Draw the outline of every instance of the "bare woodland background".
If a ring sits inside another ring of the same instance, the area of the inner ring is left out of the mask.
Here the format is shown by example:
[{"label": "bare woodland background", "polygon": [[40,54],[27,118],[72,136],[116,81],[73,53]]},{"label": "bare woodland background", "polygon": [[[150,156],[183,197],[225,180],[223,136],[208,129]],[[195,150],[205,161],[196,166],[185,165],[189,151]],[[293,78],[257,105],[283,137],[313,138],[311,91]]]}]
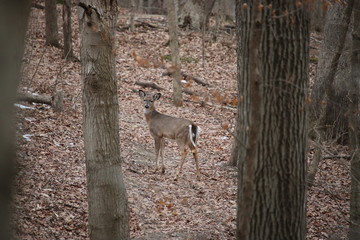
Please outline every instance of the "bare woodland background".
[{"label": "bare woodland background", "polygon": [[[236,89],[237,83],[235,20],[235,4],[231,1],[213,1],[214,7],[212,11],[189,13],[194,21],[189,24],[182,14],[189,9],[194,10],[202,1],[179,1],[179,10],[180,27],[178,33],[180,53],[181,76],[190,76],[182,84],[187,93],[183,93],[183,107],[175,108],[172,101],[173,81],[169,69],[171,59],[166,4],[162,1],[119,1],[120,8],[115,33],[116,48],[115,69],[119,102],[120,152],[123,176],[127,192],[130,223],[130,237],[136,239],[235,239],[236,215],[237,169],[228,166],[231,157],[237,107],[239,100]],[[16,116],[17,156],[13,211],[14,235],[20,239],[88,239],[88,211],[82,117],[82,88],[80,54],[80,38],[77,7],[69,1],[56,5],[58,38],[54,43],[46,34],[45,19],[44,1],[38,1],[31,9],[25,41],[25,52],[22,61],[22,75],[18,92],[31,95],[31,102],[27,101],[15,106]],[[314,169],[314,179],[307,192],[307,239],[347,239],[350,217],[350,162],[352,150],[348,146],[348,139],[342,131],[352,126],[339,118],[346,116],[347,105],[339,100],[346,98],[347,90],[335,87],[339,94],[333,99],[321,99],[316,107],[316,98],[309,98],[310,111],[320,107],[326,113],[323,106],[330,106],[328,112],[336,114],[328,116],[318,109],[314,112],[323,114],[321,126],[329,126],[319,134],[317,127],[310,124],[307,161]],[[196,181],[195,168],[191,158],[185,163],[182,177],[177,181],[173,181],[179,158],[175,143],[167,141],[165,150],[166,174],[152,173],[153,142],[144,119],[142,103],[136,91],[145,86],[150,91],[149,86],[160,87],[163,97],[156,107],[160,112],[193,120],[202,128],[199,144],[200,166],[203,174],[200,181]],[[334,16],[333,23],[339,15],[348,6],[342,2],[328,5],[317,0],[312,9],[313,19],[310,41],[309,89],[317,89],[316,71],[322,60],[320,54],[325,33],[336,28],[332,25],[324,27],[325,15]],[[65,50],[48,44],[66,47],[62,35],[64,30],[62,16],[66,6],[71,6],[72,48]],[[335,78],[336,86],[344,87],[350,82],[343,82],[348,78],[351,55],[341,54]],[[53,95],[64,105],[57,108],[48,105]],[[346,30],[348,40],[338,54],[350,49],[351,32]],[[34,93],[46,98],[44,103],[34,103]],[[332,103],[339,107],[340,115],[330,105],[325,103]],[[311,165],[315,159],[319,160],[318,165]],[[131,17],[135,20],[131,31]],[[350,27],[352,16],[346,24]],[[199,84],[195,79],[200,79],[204,84]],[[202,28],[208,20],[208,28]],[[203,18],[207,13],[208,19]]]}]

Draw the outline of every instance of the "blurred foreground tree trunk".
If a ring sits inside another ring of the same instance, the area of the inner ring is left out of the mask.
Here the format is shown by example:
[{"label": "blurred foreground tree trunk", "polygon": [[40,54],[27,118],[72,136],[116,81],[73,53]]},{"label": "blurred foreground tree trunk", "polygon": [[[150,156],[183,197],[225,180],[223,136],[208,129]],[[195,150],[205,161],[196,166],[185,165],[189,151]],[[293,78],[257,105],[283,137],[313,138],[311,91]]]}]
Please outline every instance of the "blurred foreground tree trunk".
[{"label": "blurred foreground tree trunk", "polygon": [[45,28],[46,40],[46,44],[49,45],[56,47],[60,47],[58,33],[57,17],[56,0],[45,0],[45,24],[46,24]]},{"label": "blurred foreground tree trunk", "polygon": [[[308,6],[304,4],[299,4],[294,0],[276,0],[270,1],[272,8],[268,7],[269,1],[259,1],[243,0],[237,2],[237,8],[238,47],[238,82],[240,97],[237,133],[245,131],[244,137],[236,135],[236,141],[245,141],[239,145],[242,149],[244,158],[238,158],[238,177],[237,220],[236,239],[263,239],[305,239],[306,229],[306,197],[306,151],[307,147],[305,102],[307,95],[309,46],[309,29]],[[239,116],[246,112],[246,116]]]},{"label": "blurred foreground tree trunk", "polygon": [[20,79],[20,72],[24,46],[24,41],[31,1],[25,0],[14,1],[12,0],[0,1],[0,63],[0,71],[2,75],[0,83],[0,239],[5,240],[11,239],[9,229],[10,216],[9,207],[11,195],[13,172],[13,165],[15,160],[14,131],[15,126],[13,113],[17,89]]},{"label": "blurred foreground tree trunk", "polygon": [[83,85],[83,124],[87,180],[89,211],[89,227],[90,239],[123,240],[129,239],[129,221],[126,190],[123,181],[120,154],[119,123],[119,106],[117,92],[117,84],[115,66],[115,32],[118,14],[117,1],[88,0],[83,3],[79,2],[80,10],[81,52],[81,62]]},{"label": "blurred foreground tree trunk", "polygon": [[356,240],[360,239],[360,153],[359,130],[359,111],[360,89],[360,18],[360,1],[355,1],[353,9],[353,18],[352,47],[351,69],[351,73],[349,95],[349,118],[350,140],[350,149],[352,150],[351,169],[351,184],[350,207],[350,219],[349,240]]}]

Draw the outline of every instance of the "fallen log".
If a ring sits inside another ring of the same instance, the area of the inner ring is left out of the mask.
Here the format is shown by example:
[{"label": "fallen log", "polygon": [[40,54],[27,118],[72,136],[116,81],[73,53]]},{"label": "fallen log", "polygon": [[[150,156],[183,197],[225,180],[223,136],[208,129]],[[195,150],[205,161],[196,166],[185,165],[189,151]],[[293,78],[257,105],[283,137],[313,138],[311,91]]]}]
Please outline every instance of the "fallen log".
[{"label": "fallen log", "polygon": [[182,92],[186,93],[185,94],[197,96],[199,97],[203,95],[202,94],[189,90],[185,88],[181,90],[183,91]]},{"label": "fallen log", "polygon": [[62,91],[57,91],[55,95],[53,96],[46,96],[29,93],[18,93],[17,98],[18,101],[32,102],[35,103],[46,104],[52,106],[53,108],[56,112],[60,112],[63,111],[63,95]]},{"label": "fallen log", "polygon": [[52,105],[52,97],[50,96],[44,96],[28,93],[18,93],[17,98],[18,101],[22,101],[29,102],[39,103],[43,104]]},{"label": "fallen log", "polygon": [[[135,20],[137,23],[134,24],[134,27],[139,28],[137,27],[151,28],[149,29],[163,28],[160,26],[158,26],[151,23]],[[131,26],[130,25],[126,25],[128,26],[118,27],[116,29],[117,31],[122,32],[130,30]]]},{"label": "fallen log", "polygon": [[[152,88],[158,90],[165,90],[165,89],[153,83],[149,82],[136,81],[135,84],[143,87],[147,87]],[[185,93],[185,94],[198,96],[202,96],[201,94],[187,89],[185,88],[181,89],[183,90],[181,91]]]},{"label": "fallen log", "polygon": [[32,7],[39,9],[45,9],[45,7],[37,3],[32,3]]},{"label": "fallen log", "polygon": [[[187,80],[190,80],[191,79],[197,83],[204,86],[212,86],[203,79],[199,77],[193,76],[190,75],[182,71],[180,72],[183,77]],[[168,70],[168,71],[165,72],[161,75],[164,76],[172,76],[173,72]]]},{"label": "fallen log", "polygon": [[136,81],[135,84],[143,87],[148,87],[158,90],[165,90],[165,89],[153,83],[147,82]]}]

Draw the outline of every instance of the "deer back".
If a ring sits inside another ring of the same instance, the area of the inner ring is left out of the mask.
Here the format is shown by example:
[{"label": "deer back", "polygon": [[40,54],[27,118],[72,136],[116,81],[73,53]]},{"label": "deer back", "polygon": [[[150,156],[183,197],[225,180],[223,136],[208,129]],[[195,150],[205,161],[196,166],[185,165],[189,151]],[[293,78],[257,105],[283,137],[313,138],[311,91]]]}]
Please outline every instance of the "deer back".
[{"label": "deer back", "polygon": [[182,118],[177,118],[162,114],[156,111],[153,112],[145,115],[148,123],[151,134],[155,137],[163,138],[163,137],[171,139],[188,138],[189,132],[189,125],[190,125],[194,124],[190,121]]}]

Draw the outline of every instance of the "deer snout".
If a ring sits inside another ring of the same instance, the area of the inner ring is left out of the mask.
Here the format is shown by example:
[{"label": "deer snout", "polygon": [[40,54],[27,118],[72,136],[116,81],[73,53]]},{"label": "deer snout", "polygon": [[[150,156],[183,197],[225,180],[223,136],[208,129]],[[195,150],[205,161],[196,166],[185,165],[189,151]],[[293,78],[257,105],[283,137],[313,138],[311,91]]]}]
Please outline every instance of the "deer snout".
[{"label": "deer snout", "polygon": [[148,109],[150,107],[149,104],[145,104],[145,108]]}]

